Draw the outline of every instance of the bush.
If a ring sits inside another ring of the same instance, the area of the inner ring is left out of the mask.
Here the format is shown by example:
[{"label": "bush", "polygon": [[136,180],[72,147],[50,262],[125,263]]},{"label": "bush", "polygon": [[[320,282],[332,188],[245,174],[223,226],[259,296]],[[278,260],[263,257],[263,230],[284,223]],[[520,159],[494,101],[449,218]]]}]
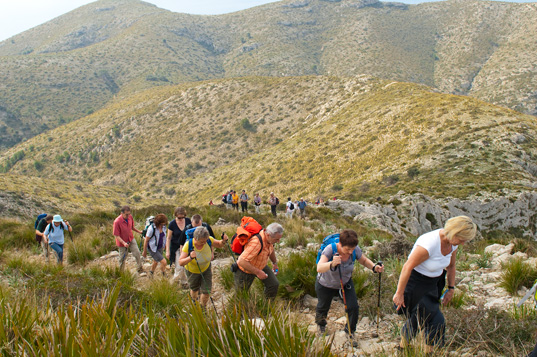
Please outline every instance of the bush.
[{"label": "bush", "polygon": [[315,282],[317,274],[316,263],[317,251],[309,249],[297,253],[293,253],[287,257],[279,259],[279,264],[280,272],[278,276],[280,284],[279,291],[279,295],[287,299],[296,300],[302,298],[306,293],[312,296],[316,296],[315,289]]},{"label": "bush", "polygon": [[522,259],[514,259],[502,266],[502,273],[501,273],[499,286],[505,289],[510,295],[515,295],[522,286],[529,288],[532,286],[537,277],[537,268],[525,263]]}]

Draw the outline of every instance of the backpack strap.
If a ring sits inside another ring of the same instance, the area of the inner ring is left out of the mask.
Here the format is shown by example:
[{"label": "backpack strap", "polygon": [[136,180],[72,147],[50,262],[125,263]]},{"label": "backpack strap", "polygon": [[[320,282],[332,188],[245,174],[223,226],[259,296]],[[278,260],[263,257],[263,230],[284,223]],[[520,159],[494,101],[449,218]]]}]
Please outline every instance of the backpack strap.
[{"label": "backpack strap", "polygon": [[[188,253],[190,254],[194,249],[193,241],[193,237],[187,239],[188,247]],[[212,246],[212,242],[210,238],[206,240],[209,247],[210,249]]]},{"label": "backpack strap", "polygon": [[263,249],[264,246],[262,238],[258,232],[257,234],[256,234],[250,238],[250,239],[254,237],[254,236],[258,238],[260,243],[261,247],[257,255],[259,255]]},{"label": "backpack strap", "polygon": [[338,253],[337,249],[337,245],[336,242],[332,242],[331,244],[333,256]]}]

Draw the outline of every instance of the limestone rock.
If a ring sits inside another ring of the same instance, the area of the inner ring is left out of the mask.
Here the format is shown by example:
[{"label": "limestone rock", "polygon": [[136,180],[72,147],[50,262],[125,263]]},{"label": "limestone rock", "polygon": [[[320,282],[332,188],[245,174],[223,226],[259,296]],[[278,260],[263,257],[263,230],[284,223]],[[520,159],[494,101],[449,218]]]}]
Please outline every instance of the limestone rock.
[{"label": "limestone rock", "polygon": [[303,305],[311,309],[315,309],[317,305],[318,301],[318,299],[306,294],[303,299]]}]

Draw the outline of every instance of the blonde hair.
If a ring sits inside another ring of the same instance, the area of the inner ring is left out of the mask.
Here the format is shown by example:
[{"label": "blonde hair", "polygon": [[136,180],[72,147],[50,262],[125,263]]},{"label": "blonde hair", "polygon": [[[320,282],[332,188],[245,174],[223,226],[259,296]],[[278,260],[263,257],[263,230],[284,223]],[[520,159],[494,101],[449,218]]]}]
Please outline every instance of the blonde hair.
[{"label": "blonde hair", "polygon": [[458,216],[449,219],[444,226],[444,230],[447,238],[451,241],[455,236],[462,241],[466,242],[471,240],[475,237],[477,230],[477,226],[469,217],[465,216]]}]

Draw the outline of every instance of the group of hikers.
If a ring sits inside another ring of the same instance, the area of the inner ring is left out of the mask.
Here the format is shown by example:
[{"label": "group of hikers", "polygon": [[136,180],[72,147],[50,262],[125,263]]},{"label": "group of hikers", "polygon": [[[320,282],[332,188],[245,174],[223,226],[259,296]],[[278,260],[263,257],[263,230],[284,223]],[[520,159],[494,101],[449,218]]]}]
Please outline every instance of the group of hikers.
[{"label": "group of hikers", "polygon": [[[240,195],[237,194],[235,190],[230,189],[222,195],[222,201],[228,209],[234,209],[238,211],[240,202],[242,213],[248,213],[248,202],[250,199],[247,193],[243,189]],[[289,196],[287,200],[285,214],[287,218],[292,218],[295,211],[297,211],[300,218],[305,219],[305,215],[307,203],[303,198],[298,201],[293,202]],[[277,207],[280,203],[279,198],[275,196],[274,192],[271,192],[266,202],[270,205],[272,215],[277,218]],[[262,200],[258,192],[254,197],[253,202],[255,209],[255,213],[259,214]],[[320,200],[315,203],[319,204]]]},{"label": "group of hikers", "polygon": [[[396,312],[405,316],[406,320],[401,331],[401,339],[398,347],[403,350],[420,331],[424,333],[426,344],[426,353],[432,353],[433,349],[444,345],[445,331],[445,319],[439,304],[447,304],[452,300],[456,286],[456,249],[476,237],[477,225],[467,216],[458,216],[447,220],[444,227],[421,235],[416,241],[402,269],[392,301]],[[165,214],[157,214],[145,232],[142,255],[132,232],[143,233],[135,227],[129,206],[123,206],[113,225],[113,232],[119,252],[119,266],[124,268],[128,250],[135,257],[139,272],[143,272],[141,255],[145,258],[148,250],[153,259],[150,274],[155,274],[157,267],[165,274],[167,258],[175,267],[174,277],[178,277],[184,288],[189,288],[191,297],[205,308],[212,292],[212,273],[211,262],[214,258],[214,248],[225,248],[230,238],[224,233],[217,240],[210,226],[197,214],[188,219],[185,208],[177,207],[174,212],[174,219],[169,224]],[[359,305],[352,278],[355,261],[375,273],[381,274],[385,271],[382,262],[374,263],[364,255],[358,244],[358,234],[353,230],[345,229],[339,233],[330,235],[324,239],[319,250],[316,264],[317,274],[315,289],[318,301],[314,318],[320,334],[326,334],[327,316],[334,297],[341,296],[344,302],[346,315],[345,331],[354,347],[359,344],[353,339],[359,316]],[[265,296],[270,299],[276,298],[279,289],[278,272],[278,261],[274,247],[283,237],[284,229],[279,223],[272,223],[263,229],[252,217],[243,217],[230,249],[239,256],[231,268],[234,275],[234,283],[237,290],[248,290],[257,277],[263,284]],[[48,245],[57,253],[58,261],[62,261],[63,231],[73,229],[57,215],[46,217],[40,221],[36,230],[36,237],[44,248]],[[537,357],[537,348],[528,356]]]}]

